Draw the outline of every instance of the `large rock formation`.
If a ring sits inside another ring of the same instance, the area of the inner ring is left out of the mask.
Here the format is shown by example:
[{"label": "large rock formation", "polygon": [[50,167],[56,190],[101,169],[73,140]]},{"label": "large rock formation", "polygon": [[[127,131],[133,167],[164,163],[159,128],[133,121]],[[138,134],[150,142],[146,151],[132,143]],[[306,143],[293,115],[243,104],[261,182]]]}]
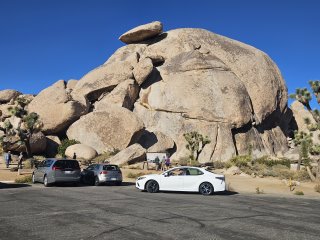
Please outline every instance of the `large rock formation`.
[{"label": "large rock formation", "polygon": [[43,132],[46,134],[58,134],[66,130],[68,126],[69,126],[82,115],[86,112],[86,108],[81,104],[78,101],[74,100],[68,91],[66,91],[66,85],[65,81],[61,80],[56,82],[56,83],[40,92],[31,102],[28,106],[29,112],[35,112],[39,114],[40,118],[43,123]]},{"label": "large rock formation", "polygon": [[95,149],[99,154],[104,152],[116,150],[114,149],[122,150],[139,139],[144,127],[143,123],[137,116],[127,109],[115,105],[111,105],[103,111],[94,111],[82,117],[77,121],[71,125],[67,132],[68,139],[75,139]]},{"label": "large rock formation", "polygon": [[282,155],[287,149],[286,133],[292,115],[287,107],[287,88],[278,68],[266,54],[256,48],[202,29],[177,29],[162,33],[162,25],[159,21],[132,29],[119,38],[124,42],[130,44],[120,48],[103,64],[85,75],[78,81],[69,81],[66,87],[64,82],[59,82],[42,92],[31,102],[29,109],[39,113],[45,124],[45,133],[57,133],[63,131],[73,122],[67,132],[69,139],[75,139],[95,149],[99,153],[106,151],[129,149],[131,144],[136,144],[144,126],[152,133],[156,133],[156,139],[150,135],[139,141],[149,151],[163,151],[168,149],[174,153],[172,160],[189,155],[183,134],[194,130],[208,137],[212,141],[206,145],[199,157],[199,162],[209,162],[217,160],[227,160],[236,154],[246,154],[252,150],[255,156],[268,155]]}]

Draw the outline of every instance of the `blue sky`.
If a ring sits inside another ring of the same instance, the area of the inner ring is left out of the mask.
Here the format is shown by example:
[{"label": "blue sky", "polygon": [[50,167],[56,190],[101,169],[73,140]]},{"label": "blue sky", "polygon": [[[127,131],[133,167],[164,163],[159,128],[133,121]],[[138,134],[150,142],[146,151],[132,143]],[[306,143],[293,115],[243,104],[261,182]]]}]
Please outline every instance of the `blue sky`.
[{"label": "blue sky", "polygon": [[115,50],[124,45],[117,39],[120,35],[133,27],[156,20],[163,22],[165,31],[172,29],[186,27],[203,28],[211,31],[249,44],[266,52],[278,65],[287,83],[290,93],[297,87],[306,86],[308,80],[320,79],[320,1],[306,0],[277,1],[273,0],[262,1],[256,0],[192,1],[164,0],[160,1],[128,0],[117,1],[97,0],[0,0],[0,89],[16,89],[25,93],[37,93],[60,79],[79,79],[86,73],[104,62]]}]

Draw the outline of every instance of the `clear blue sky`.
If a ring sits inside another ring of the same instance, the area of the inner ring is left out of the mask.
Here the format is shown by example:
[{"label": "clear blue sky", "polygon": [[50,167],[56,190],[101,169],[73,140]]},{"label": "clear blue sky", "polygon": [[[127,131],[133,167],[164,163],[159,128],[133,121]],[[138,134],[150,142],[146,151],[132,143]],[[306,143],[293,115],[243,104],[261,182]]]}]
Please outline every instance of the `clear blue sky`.
[{"label": "clear blue sky", "polygon": [[37,93],[59,79],[81,78],[84,74],[106,61],[115,50],[124,45],[118,39],[119,35],[136,26],[156,20],[163,22],[165,31],[172,29],[186,27],[203,28],[257,47],[267,53],[278,65],[287,83],[290,93],[296,88],[306,86],[309,79],[320,79],[320,1],[312,0],[290,0],[284,1],[268,0],[264,1],[254,0],[226,0],[222,1],[210,0],[205,1],[169,0],[155,1],[135,0],[110,1],[104,0],[0,0],[0,89],[16,89],[25,93]]}]

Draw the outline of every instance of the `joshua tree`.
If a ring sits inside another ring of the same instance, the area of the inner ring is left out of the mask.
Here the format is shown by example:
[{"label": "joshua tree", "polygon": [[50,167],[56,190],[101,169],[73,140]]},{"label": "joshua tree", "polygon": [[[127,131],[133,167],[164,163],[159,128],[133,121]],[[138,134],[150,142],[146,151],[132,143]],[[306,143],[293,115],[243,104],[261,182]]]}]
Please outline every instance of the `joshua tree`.
[{"label": "joshua tree", "polygon": [[29,157],[31,156],[30,141],[32,134],[36,133],[40,131],[43,125],[39,118],[39,114],[32,112],[29,114],[25,107],[31,102],[24,97],[19,97],[15,100],[15,104],[13,107],[9,107],[8,110],[10,111],[11,117],[13,116],[21,120],[16,126],[13,126],[9,119],[5,120],[2,128],[0,128],[4,133],[0,140],[0,142],[3,148],[6,148],[7,145],[10,145],[10,139],[14,138],[18,138],[18,144],[25,146],[27,155]]},{"label": "joshua tree", "polygon": [[187,142],[186,148],[190,151],[190,160],[194,160],[198,161],[199,156],[205,146],[211,142],[207,136],[205,136],[205,137],[197,132],[193,131],[193,132],[186,133],[183,135],[185,138]]},{"label": "joshua tree", "polygon": [[[318,165],[316,173],[316,176],[313,175],[308,164],[306,164],[309,175],[312,180],[318,179],[319,181],[320,175],[320,145],[316,144],[313,144],[312,140],[313,132],[320,129],[320,113],[318,109],[312,110],[310,106],[310,102],[313,98],[307,88],[297,89],[295,94],[291,94],[290,97],[295,99],[302,103],[312,115],[316,123],[312,124],[310,119],[306,118],[304,120],[310,133],[298,132],[297,130],[295,133],[295,137],[294,141],[295,145],[300,146],[299,156],[298,169],[300,169],[301,160],[302,161],[308,162],[309,158],[309,153],[315,157],[318,157]],[[319,105],[320,103],[320,81],[316,80],[317,81],[308,81],[313,94],[316,98]]]},{"label": "joshua tree", "polygon": [[309,162],[309,150],[312,145],[312,134],[308,134],[301,131],[302,132],[295,131],[295,135],[294,142],[296,146],[299,146],[299,157],[297,170],[300,170],[300,167],[302,162],[306,163]]}]

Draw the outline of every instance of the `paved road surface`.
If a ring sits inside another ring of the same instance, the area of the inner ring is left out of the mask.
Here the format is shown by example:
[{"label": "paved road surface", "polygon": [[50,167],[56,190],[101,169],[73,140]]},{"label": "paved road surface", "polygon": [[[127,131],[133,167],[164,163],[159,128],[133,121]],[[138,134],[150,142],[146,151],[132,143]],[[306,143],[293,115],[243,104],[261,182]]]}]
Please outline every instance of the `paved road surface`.
[{"label": "paved road surface", "polygon": [[0,184],[0,240],[28,239],[32,240],[43,239],[180,239],[242,239],[246,240],[255,239],[313,239],[320,239],[320,200],[280,198],[269,197],[265,195],[242,195],[238,194],[228,195],[202,196],[197,194],[183,193],[163,193],[151,194],[138,191],[132,186],[123,186],[77,187],[65,186],[45,188],[41,184],[31,187],[24,187]]}]

